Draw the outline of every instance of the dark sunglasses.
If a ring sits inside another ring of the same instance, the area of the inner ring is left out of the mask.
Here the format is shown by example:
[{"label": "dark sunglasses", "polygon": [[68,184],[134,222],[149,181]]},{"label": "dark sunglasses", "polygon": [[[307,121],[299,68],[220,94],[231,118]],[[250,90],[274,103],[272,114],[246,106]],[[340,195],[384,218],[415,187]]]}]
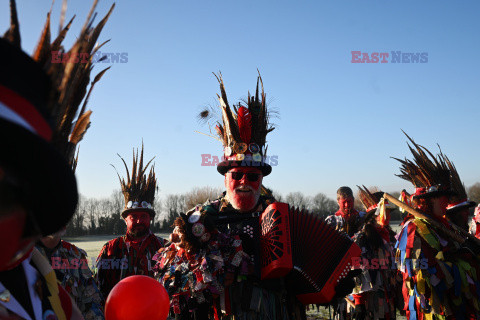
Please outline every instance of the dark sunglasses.
[{"label": "dark sunglasses", "polygon": [[259,173],[249,172],[246,173],[242,172],[227,172],[231,174],[233,179],[236,180],[241,180],[245,174],[247,178],[247,180],[248,180],[252,182],[258,181],[260,175]]}]

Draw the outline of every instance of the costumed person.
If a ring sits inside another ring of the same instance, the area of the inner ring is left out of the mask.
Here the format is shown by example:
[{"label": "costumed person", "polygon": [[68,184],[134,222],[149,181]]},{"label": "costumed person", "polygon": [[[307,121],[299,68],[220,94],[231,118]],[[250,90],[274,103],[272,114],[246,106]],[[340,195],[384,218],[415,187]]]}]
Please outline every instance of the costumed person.
[{"label": "costumed person", "polygon": [[469,229],[469,232],[474,235],[478,239],[480,239],[480,203],[475,209],[473,218],[471,222],[471,225]]},{"label": "costumed person", "polygon": [[355,306],[353,313],[353,318],[357,320],[370,319],[396,319],[396,291],[397,283],[401,283],[401,279],[396,279],[397,271],[394,265],[394,255],[393,246],[396,241],[394,232],[389,225],[390,217],[390,213],[395,207],[383,198],[383,192],[379,192],[371,193],[365,186],[359,187],[359,198],[365,209],[366,214],[364,218],[364,224],[360,231],[354,235],[353,240],[359,245],[362,250],[361,259],[353,266],[362,270],[362,274],[355,278],[356,286],[353,291],[353,295]]},{"label": "costumed person", "polygon": [[[63,287],[58,283],[54,271],[49,263],[33,245],[39,238],[56,232],[66,225],[76,209],[78,198],[75,176],[57,141],[65,141],[61,134],[70,134],[77,127],[71,123],[74,118],[64,118],[67,108],[77,109],[85,96],[91,70],[91,59],[82,64],[73,65],[66,62],[52,63],[53,52],[64,53],[62,42],[72,22],[64,28],[60,26],[60,35],[51,43],[50,34],[50,12],[34,55],[30,57],[21,50],[19,26],[15,0],[10,2],[11,14],[11,27],[0,40],[0,148],[5,151],[0,156],[0,319],[83,319],[79,310]],[[90,52],[114,6],[98,26],[92,28],[91,14],[70,52]]]},{"label": "costumed person", "polygon": [[[216,131],[224,149],[224,160],[217,165],[217,170],[224,178],[226,192],[219,198],[197,206],[175,220],[173,232],[170,237],[171,244],[159,250],[154,259],[158,261],[155,267],[157,277],[167,290],[171,298],[171,309],[177,319],[305,319],[305,308],[290,290],[285,277],[265,280],[261,280],[261,259],[269,253],[262,249],[259,215],[271,204],[277,203],[268,192],[261,192],[263,178],[271,173],[272,168],[266,161],[266,135],[274,129],[269,119],[262,79],[258,76],[255,96],[248,96],[247,100],[231,108],[228,102],[221,74],[219,74],[221,119],[216,124]],[[335,288],[341,297],[353,288],[353,277],[346,277]],[[206,110],[200,114],[202,118],[211,119],[212,110]]]},{"label": "costumed person", "polygon": [[[352,189],[347,186],[342,186],[337,191],[337,203],[339,207],[338,211],[334,214],[326,217],[325,222],[337,231],[344,233],[351,237],[360,230],[363,220],[360,213],[354,207],[355,200]],[[349,299],[349,297],[340,297],[338,300],[333,302],[334,316],[335,319],[340,320],[350,319],[353,311],[353,303],[349,303],[344,299]]]},{"label": "costumed person", "polygon": [[403,274],[403,292],[407,319],[479,319],[480,267],[478,256],[472,250],[476,245],[470,239],[466,241],[464,237],[452,232],[452,227],[444,217],[449,198],[452,194],[450,172],[442,153],[436,157],[424,147],[417,144],[407,135],[413,146],[408,145],[413,156],[413,160],[403,160],[397,159],[401,164],[399,177],[411,182],[415,187],[415,191],[408,202],[427,219],[421,219],[412,209],[402,224],[402,229],[397,237],[396,251],[397,266]]},{"label": "costumed person", "polygon": [[358,231],[362,224],[362,218],[360,213],[354,207],[354,203],[355,199],[351,188],[346,186],[341,186],[337,191],[337,203],[340,209],[333,215],[326,217],[325,222],[337,230],[347,233],[351,237]]},{"label": "costumed person", "polygon": [[125,202],[125,207],[121,214],[126,224],[127,228],[125,235],[109,241],[102,248],[96,262],[96,279],[101,292],[106,298],[114,286],[122,279],[132,275],[143,275],[153,277],[153,266],[152,257],[164,244],[164,240],[154,235],[149,228],[155,216],[154,201],[156,189],[156,179],[153,164],[147,174],[148,168],[153,160],[152,158],[144,167],[143,156],[143,142],[139,159],[138,150],[133,152],[133,163],[131,171],[131,176],[125,161],[120,157],[128,174],[126,180],[118,175]]},{"label": "costumed person", "polygon": [[450,171],[453,194],[449,198],[449,202],[447,206],[446,217],[447,219],[459,227],[466,231],[470,230],[469,229],[469,209],[476,206],[475,202],[468,199],[465,187],[461,180],[454,164],[443,153],[443,161],[447,164]]},{"label": "costumed person", "polygon": [[37,243],[36,247],[50,262],[62,287],[71,295],[85,319],[86,320],[100,320],[104,319],[104,315],[103,310],[104,300],[96,284],[91,270],[88,265],[87,255],[85,251],[66,241],[60,238],[65,234],[66,229],[64,226],[60,231],[46,237],[41,238]]},{"label": "costumed person", "polygon": [[[50,262],[62,287],[67,291],[74,300],[82,313],[85,319],[104,319],[103,311],[102,307],[103,303],[103,299],[95,282],[91,271],[88,265],[87,258],[85,251],[66,241],[60,238],[65,234],[66,227],[63,227],[60,231],[42,238],[37,242],[36,247]],[[92,82],[84,104],[79,111],[80,104],[71,105],[64,109],[64,114],[58,116],[58,119],[64,119],[67,121],[58,121],[57,126],[54,128],[56,137],[54,141],[55,147],[62,153],[69,163],[74,173],[76,169],[78,161],[78,156],[77,145],[83,138],[90,125],[90,117],[92,112],[85,110],[88,99],[95,85],[109,68],[106,68],[98,74]],[[83,66],[86,67],[81,75],[88,82],[90,76],[91,64]],[[90,51],[94,50],[90,44]],[[93,55],[91,51],[89,56]]]}]

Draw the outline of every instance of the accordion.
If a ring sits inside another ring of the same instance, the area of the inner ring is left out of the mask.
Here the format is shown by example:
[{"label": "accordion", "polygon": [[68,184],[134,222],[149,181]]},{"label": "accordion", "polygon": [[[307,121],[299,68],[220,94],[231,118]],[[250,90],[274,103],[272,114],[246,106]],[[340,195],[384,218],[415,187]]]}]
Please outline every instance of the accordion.
[{"label": "accordion", "polygon": [[329,303],[335,294],[335,287],[339,281],[345,277],[352,267],[352,257],[360,257],[361,249],[346,235],[340,233],[329,226],[317,215],[290,208],[288,204],[276,202],[268,206],[260,217],[261,231],[261,241],[262,259],[261,278],[266,279],[286,277],[289,288],[302,304]]}]

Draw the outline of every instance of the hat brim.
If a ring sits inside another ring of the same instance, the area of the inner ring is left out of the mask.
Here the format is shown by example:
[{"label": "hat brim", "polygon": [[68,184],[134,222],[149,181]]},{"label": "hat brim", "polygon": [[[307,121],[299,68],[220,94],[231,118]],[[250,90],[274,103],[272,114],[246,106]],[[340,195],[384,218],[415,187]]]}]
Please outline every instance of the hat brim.
[{"label": "hat brim", "polygon": [[414,194],[413,199],[426,199],[444,196],[452,196],[456,193],[450,190],[440,190],[438,191],[434,191],[419,195],[415,195]]},{"label": "hat brim", "polygon": [[264,162],[259,162],[246,160],[242,161],[228,160],[224,160],[217,165],[217,170],[220,174],[225,175],[225,173],[229,171],[230,169],[238,167],[250,167],[259,169],[262,173],[264,177],[270,174],[272,170],[272,167],[268,164]]},{"label": "hat brim", "polygon": [[24,204],[32,211],[42,235],[45,236],[56,232],[61,228],[66,226],[76,209],[78,201],[78,194],[75,176],[66,159],[55,149],[53,145],[31,132],[6,120],[0,119],[0,150],[2,150],[0,157],[0,165],[18,177],[22,183],[28,184],[29,195]]},{"label": "hat brim", "polygon": [[129,213],[134,212],[138,212],[140,211],[147,212],[150,216],[153,221],[154,218],[156,213],[155,212],[153,209],[138,207],[139,208],[135,208],[125,209],[121,214],[122,218],[125,219],[128,215]]},{"label": "hat brim", "polygon": [[451,214],[462,210],[465,209],[472,208],[470,207],[474,207],[478,204],[476,202],[472,201],[467,201],[465,204],[453,207],[449,209],[447,209],[447,213]]}]

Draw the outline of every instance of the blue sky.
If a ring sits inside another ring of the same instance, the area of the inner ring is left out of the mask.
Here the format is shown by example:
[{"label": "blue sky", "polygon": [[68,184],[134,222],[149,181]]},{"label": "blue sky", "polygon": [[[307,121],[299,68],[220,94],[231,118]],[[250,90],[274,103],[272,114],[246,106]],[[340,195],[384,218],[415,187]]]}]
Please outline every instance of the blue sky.
[{"label": "blue sky", "polygon": [[[209,132],[195,117],[204,105],[215,105],[219,88],[212,72],[222,71],[230,103],[255,90],[257,67],[261,72],[270,106],[278,110],[277,129],[268,136],[269,155],[277,155],[279,160],[271,175],[264,179],[264,184],[283,194],[296,190],[312,196],[320,191],[333,198],[338,186],[376,185],[388,192],[411,186],[393,175],[399,172],[397,162],[389,158],[410,156],[401,129],[432,151],[438,142],[445,153],[454,161],[467,187],[480,180],[479,159],[479,80],[480,62],[478,58],[480,22],[478,15],[480,4],[475,1],[250,1],[190,0],[168,1],[146,1],[119,1],[99,40],[111,39],[102,52],[128,52],[128,63],[98,64],[94,70],[113,65],[93,92],[89,107],[93,110],[92,125],[80,146],[80,156],[77,174],[80,192],[89,197],[106,197],[119,185],[112,163],[121,169],[118,152],[130,163],[132,147],[140,146],[143,137],[146,157],[155,157],[156,171],[161,194],[186,192],[195,186],[223,186],[223,180],[213,167],[201,166],[201,154],[221,154],[221,143],[193,131]],[[17,3],[24,51],[32,53],[51,3],[43,0],[24,0]],[[351,64],[352,51],[428,53],[428,63]],[[70,43],[83,24],[90,6],[89,0],[70,0],[67,12],[67,20],[75,13],[77,17],[68,37]],[[0,30],[7,30],[9,16],[7,0],[0,0]],[[54,4],[52,30],[56,36],[61,0]],[[102,18],[113,1],[102,0],[96,10]]]}]

